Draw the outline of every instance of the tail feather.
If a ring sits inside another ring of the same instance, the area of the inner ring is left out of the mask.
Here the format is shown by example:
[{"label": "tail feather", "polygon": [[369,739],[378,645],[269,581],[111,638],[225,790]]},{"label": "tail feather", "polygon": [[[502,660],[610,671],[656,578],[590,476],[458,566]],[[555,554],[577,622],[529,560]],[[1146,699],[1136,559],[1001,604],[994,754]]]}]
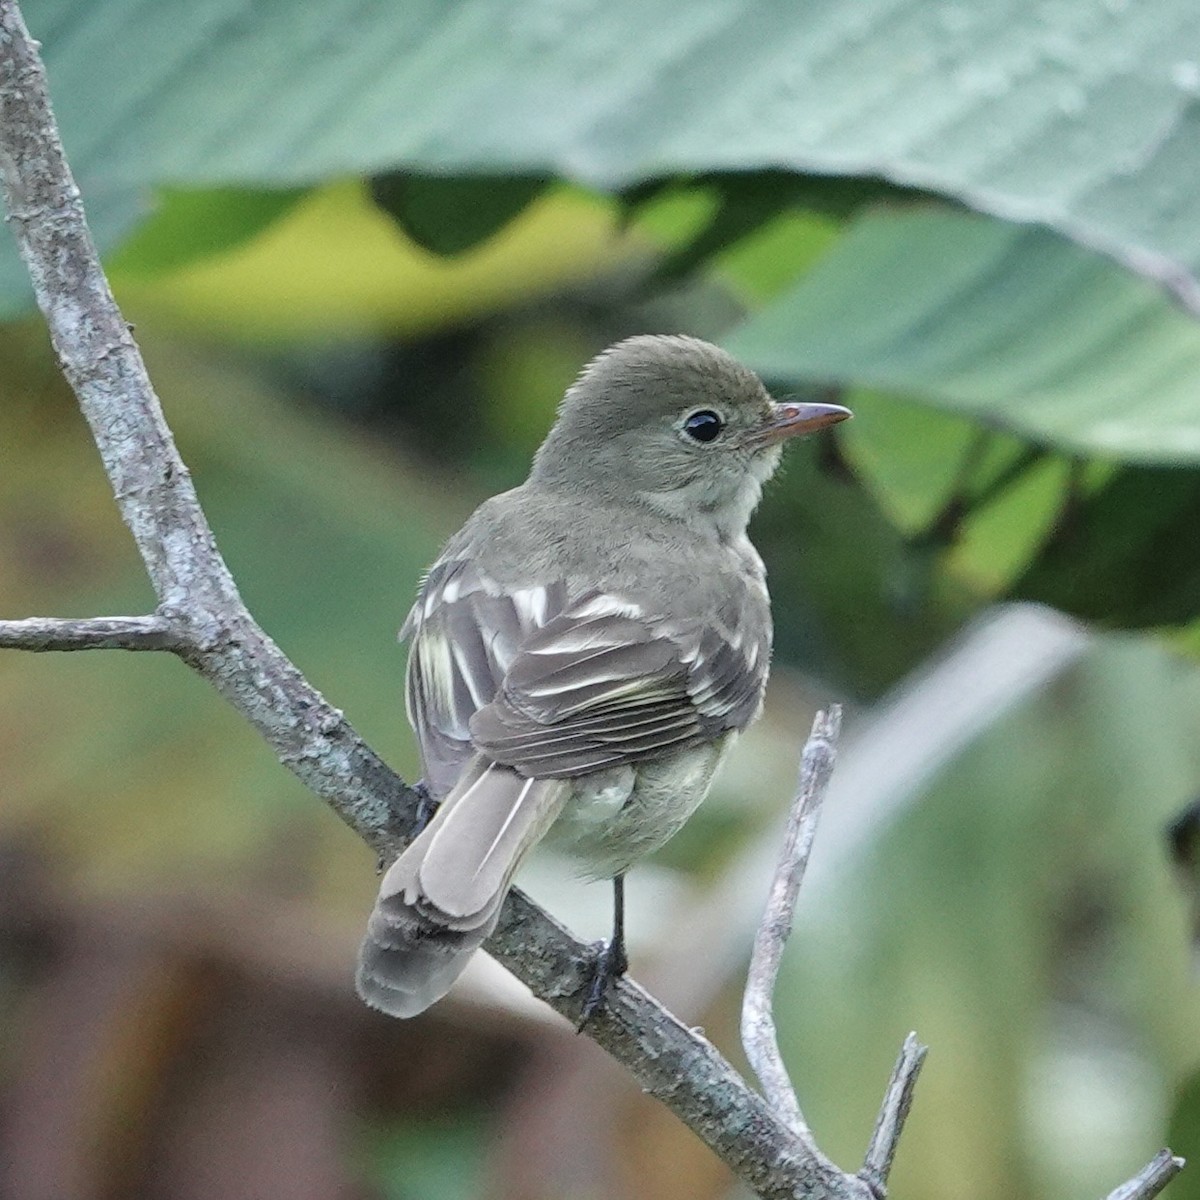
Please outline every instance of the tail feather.
[{"label": "tail feather", "polygon": [[472,955],[494,930],[513,875],[527,851],[542,837],[562,807],[570,785],[561,780],[532,780],[510,769],[478,759],[467,768],[430,823],[386,872],[359,956],[357,985],[360,996],[370,1005],[397,1017],[415,1016],[445,995]]}]

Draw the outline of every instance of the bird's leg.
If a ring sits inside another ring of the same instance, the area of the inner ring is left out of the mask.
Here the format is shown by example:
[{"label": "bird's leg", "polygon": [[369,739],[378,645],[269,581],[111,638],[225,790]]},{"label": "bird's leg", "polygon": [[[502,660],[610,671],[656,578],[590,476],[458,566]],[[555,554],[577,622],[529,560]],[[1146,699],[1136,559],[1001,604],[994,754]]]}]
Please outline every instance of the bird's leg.
[{"label": "bird's leg", "polygon": [[626,973],[628,967],[624,931],[624,873],[613,876],[613,927],[611,939],[601,947],[597,955],[577,1028],[581,1031],[604,1002],[610,983]]},{"label": "bird's leg", "polygon": [[412,830],[413,839],[425,830],[437,812],[440,802],[432,796],[427,785],[424,780],[418,780],[413,786],[413,790],[418,796],[418,803]]}]

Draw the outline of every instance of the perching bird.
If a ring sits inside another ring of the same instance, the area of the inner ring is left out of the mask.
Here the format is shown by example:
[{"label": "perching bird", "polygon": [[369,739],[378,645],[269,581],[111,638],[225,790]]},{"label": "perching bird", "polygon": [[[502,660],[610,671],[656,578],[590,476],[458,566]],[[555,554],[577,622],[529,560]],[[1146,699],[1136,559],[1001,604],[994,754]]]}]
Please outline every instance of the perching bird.
[{"label": "perching bird", "polygon": [[697,807],[733,741],[760,711],[770,660],[772,628],[763,564],[746,535],[748,521],[780,459],[783,439],[833,425],[851,414],[836,404],[773,402],[758,377],[718,347],[684,336],[640,336],[616,344],[592,361],[569,390],[525,484],[481,504],[430,569],[401,634],[411,637],[406,706],[420,745],[426,790],[438,806],[430,822],[386,872],[361,951],[356,985],[366,1003],[399,1017],[415,1016],[443,996],[494,927],[517,866],[552,826],[594,877],[615,879],[614,935],[599,959],[583,1018],[601,1002],[608,981],[625,970],[622,880],[631,863],[669,840]]}]

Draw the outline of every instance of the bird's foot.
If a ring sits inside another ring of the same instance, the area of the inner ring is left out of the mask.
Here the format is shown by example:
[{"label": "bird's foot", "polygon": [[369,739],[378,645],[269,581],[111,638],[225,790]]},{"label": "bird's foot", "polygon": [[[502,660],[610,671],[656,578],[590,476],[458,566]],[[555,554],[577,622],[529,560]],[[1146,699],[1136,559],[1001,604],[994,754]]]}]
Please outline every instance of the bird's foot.
[{"label": "bird's foot", "polygon": [[440,801],[432,796],[427,785],[424,780],[418,780],[411,789],[418,795],[418,803],[412,830],[413,839],[424,831],[432,820],[440,805]]},{"label": "bird's foot", "polygon": [[603,1005],[611,985],[628,971],[628,960],[623,943],[612,941],[597,944],[598,946],[576,1032],[582,1032],[594,1015]]}]

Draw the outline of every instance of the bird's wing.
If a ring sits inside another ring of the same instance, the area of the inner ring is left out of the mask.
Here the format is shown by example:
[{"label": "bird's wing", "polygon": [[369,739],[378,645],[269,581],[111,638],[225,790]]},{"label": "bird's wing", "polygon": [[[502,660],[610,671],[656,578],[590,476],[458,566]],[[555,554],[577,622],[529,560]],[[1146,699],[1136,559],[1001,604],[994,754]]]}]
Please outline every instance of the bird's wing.
[{"label": "bird's wing", "polygon": [[639,760],[706,741],[751,722],[760,704],[770,656],[770,625],[750,618],[751,605],[731,602],[722,613],[686,622],[657,619],[618,597],[594,592],[571,603],[520,643],[494,699],[478,708],[469,722],[471,740],[481,752],[529,777],[570,777]]},{"label": "bird's wing", "polygon": [[407,712],[418,737],[426,783],[437,798],[447,794],[474,752],[469,723],[475,712],[492,701],[520,647],[536,631],[564,609],[567,591],[561,584],[504,591],[469,559],[446,559],[432,567],[400,634],[412,638],[406,685]]}]

